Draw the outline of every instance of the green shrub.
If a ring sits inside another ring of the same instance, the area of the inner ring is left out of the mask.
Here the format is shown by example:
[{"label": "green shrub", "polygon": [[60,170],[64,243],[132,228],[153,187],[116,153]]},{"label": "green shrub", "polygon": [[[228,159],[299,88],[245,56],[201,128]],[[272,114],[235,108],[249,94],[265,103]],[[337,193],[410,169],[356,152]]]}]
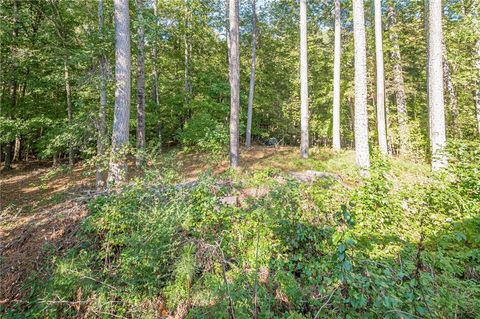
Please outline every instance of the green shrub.
[{"label": "green shrub", "polygon": [[[478,185],[480,163],[473,160],[477,153],[473,147],[451,147],[449,169],[420,182],[398,187],[391,172],[391,163],[381,159],[374,160],[370,178],[362,180],[356,188],[350,190],[333,180],[321,180],[309,185],[303,185],[276,170],[269,169],[249,176],[249,181],[234,180],[215,179],[207,174],[192,187],[140,183],[128,187],[121,193],[99,198],[90,204],[91,214],[84,223],[78,246],[61,259],[53,260],[50,280],[35,285],[29,306],[24,311],[30,318],[122,316],[132,318],[160,317],[158,308],[192,318],[232,318],[250,318],[256,313],[259,318],[475,318],[480,311],[480,229]],[[267,195],[242,200],[240,205],[221,204],[220,198],[239,195],[245,187],[267,189]],[[79,309],[69,305],[80,300],[86,301]]]},{"label": "green shrub", "polygon": [[178,137],[182,145],[189,147],[195,147],[195,150],[211,153],[219,153],[224,151],[227,144],[228,146],[228,138],[227,129],[225,125],[206,113],[202,113],[194,116],[186,122],[184,128],[178,133]]}]

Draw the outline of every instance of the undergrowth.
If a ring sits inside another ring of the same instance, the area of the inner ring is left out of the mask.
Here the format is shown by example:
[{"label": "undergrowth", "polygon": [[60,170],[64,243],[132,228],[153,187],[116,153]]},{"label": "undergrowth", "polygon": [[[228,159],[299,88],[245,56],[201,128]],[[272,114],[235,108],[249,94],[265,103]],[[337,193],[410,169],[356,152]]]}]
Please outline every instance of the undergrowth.
[{"label": "undergrowth", "polygon": [[449,150],[450,164],[448,170],[417,182],[398,185],[391,162],[376,158],[369,177],[359,182],[359,186],[350,188],[333,178],[322,178],[311,184],[303,184],[275,169],[266,169],[231,179],[231,171],[215,178],[206,174],[196,184],[180,185],[158,182],[166,172],[148,172],[146,180],[140,180],[119,194],[98,198],[90,203],[90,214],[83,223],[78,245],[64,256],[50,262],[50,279],[40,282],[33,278],[29,284],[31,293],[29,303],[21,303],[4,310],[7,318],[159,318],[174,314],[180,318],[477,318],[480,311],[480,150],[478,144],[453,145]]}]

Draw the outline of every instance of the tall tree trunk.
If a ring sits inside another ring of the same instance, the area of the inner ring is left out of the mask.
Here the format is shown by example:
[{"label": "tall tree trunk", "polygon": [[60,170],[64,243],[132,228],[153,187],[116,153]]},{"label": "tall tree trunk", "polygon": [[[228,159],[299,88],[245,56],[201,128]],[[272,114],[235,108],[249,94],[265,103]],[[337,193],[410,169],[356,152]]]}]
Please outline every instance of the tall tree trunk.
[{"label": "tall tree trunk", "polygon": [[20,156],[21,144],[21,140],[19,136],[18,135],[15,137],[14,148],[14,152],[13,159],[12,161],[14,162],[18,160],[19,160]]},{"label": "tall tree trunk", "polygon": [[301,100],[301,131],[300,152],[301,158],[308,158],[309,144],[309,138],[308,123],[309,119],[308,108],[308,70],[307,47],[307,0],[300,0],[300,76],[301,90],[300,94]]},{"label": "tall tree trunk", "polygon": [[476,49],[476,69],[477,73],[476,80],[476,88],[474,92],[475,105],[476,115],[477,128],[479,137],[480,139],[480,16],[479,18],[480,10],[480,0],[475,0],[472,6],[474,10],[473,15],[474,20],[473,21],[474,27],[477,32]]},{"label": "tall tree trunk", "polygon": [[6,144],[5,159],[5,161],[3,170],[6,171],[11,170],[12,166],[11,168],[13,154],[12,153],[14,145],[14,141],[11,141]]},{"label": "tall tree trunk", "polygon": [[387,155],[388,151],[386,127],[385,106],[385,91],[384,84],[385,80],[384,73],[383,41],[382,22],[382,15],[381,0],[374,0],[375,10],[375,37],[376,59],[376,93],[377,115],[377,130],[379,147],[380,151],[383,155]]},{"label": "tall tree trunk", "polygon": [[182,120],[182,124],[181,122],[182,128],[185,123],[187,119],[187,112],[189,100],[189,95],[190,91],[189,86],[189,50],[188,35],[187,35],[189,24],[189,15],[188,0],[184,0],[185,7],[184,28],[184,33],[183,37],[184,45],[184,106]]},{"label": "tall tree trunk", "polygon": [[335,0],[335,23],[334,58],[334,77],[333,100],[333,119],[332,132],[333,138],[332,145],[334,150],[340,150],[341,146],[340,133],[340,88],[341,58],[341,4],[340,0]]},{"label": "tall tree trunk", "polygon": [[[102,162],[105,154],[107,136],[106,115],[107,96],[106,85],[107,60],[105,55],[102,51],[100,58],[100,105],[97,126],[98,131],[97,134],[97,155]],[[105,172],[101,163],[98,163],[96,171],[96,187],[97,191],[102,191],[105,185]],[[104,9],[103,4],[103,0],[99,0],[98,7],[98,13],[99,31],[100,35],[103,35],[104,20],[103,15]]]},{"label": "tall tree trunk", "polygon": [[397,31],[395,30],[396,24],[396,15],[394,5],[392,1],[390,1],[388,6],[389,30],[390,38],[392,45],[392,51],[391,56],[394,64],[393,67],[393,75],[395,96],[397,112],[397,117],[399,132],[399,154],[404,155],[408,152],[409,144],[409,139],[408,118],[405,89],[403,73],[400,49]]},{"label": "tall tree trunk", "polygon": [[[426,70],[427,88],[426,86],[427,100],[427,104],[431,99],[430,89],[429,82],[430,75],[429,73],[430,67],[429,69],[430,61],[430,50],[429,45],[430,47],[429,38],[429,0],[424,0],[424,30],[426,41],[426,66],[427,64]],[[428,118],[429,116],[428,124],[428,128],[429,140],[431,137],[431,127],[430,123],[432,122],[431,113],[429,109],[428,111]]]},{"label": "tall tree trunk", "polygon": [[138,43],[137,44],[137,118],[136,141],[137,151],[136,164],[137,168],[143,166],[145,161],[145,99],[144,92],[145,88],[144,69],[144,26],[143,11],[144,7],[143,0],[137,0],[137,16],[138,20],[137,39]]},{"label": "tall tree trunk", "polygon": [[475,103],[476,117],[477,127],[479,138],[480,136],[480,37],[476,42],[476,69],[477,73],[476,88],[474,93],[475,95]]},{"label": "tall tree trunk", "polygon": [[247,120],[246,139],[246,146],[249,147],[251,146],[251,137],[252,123],[253,103],[254,93],[255,79],[256,57],[257,30],[256,23],[257,18],[256,15],[256,1],[252,0],[252,56],[251,67],[250,82],[248,102]]},{"label": "tall tree trunk", "polygon": [[[67,110],[68,124],[71,129],[72,126],[73,115],[72,112],[72,104],[71,89],[69,77],[68,64],[68,57],[69,56],[65,55],[64,60],[64,74],[65,88],[67,103]],[[70,137],[68,144],[68,148],[69,148],[68,152],[69,166],[73,166],[74,161],[73,156],[73,144],[72,137]]]},{"label": "tall tree trunk", "polygon": [[439,170],[447,165],[447,157],[441,153],[446,143],[444,104],[442,54],[442,0],[429,0],[429,4],[428,11],[429,15],[428,34],[428,48],[429,53],[428,66],[429,107],[430,119],[430,137],[432,156],[432,170]]},{"label": "tall tree trunk", "polygon": [[370,164],[369,152],[368,131],[367,98],[367,85],[366,62],[366,42],[364,12],[363,0],[353,0],[353,22],[354,38],[355,74],[354,78],[355,86],[355,114],[354,118],[355,122],[355,140],[356,162],[360,168],[363,175],[367,175]]},{"label": "tall tree trunk", "polygon": [[227,62],[228,66],[230,63],[230,24],[229,20],[230,12],[230,3],[229,5],[230,0],[225,0],[225,33],[227,49],[227,55],[226,53]]},{"label": "tall tree trunk", "polygon": [[[11,108],[8,113],[9,117],[13,119],[13,113],[17,105],[17,98],[18,84],[16,80],[17,66],[17,62],[15,59],[12,68],[12,73],[14,76],[11,85]],[[19,32],[18,19],[19,12],[18,11],[18,0],[13,0],[14,10],[14,25],[12,35],[13,40],[13,44],[11,49],[11,53],[12,57],[16,57],[16,50],[17,40]],[[6,148],[5,162],[3,170],[7,171],[11,169],[12,160],[13,156],[14,141],[8,141]]]},{"label": "tall tree trunk", "polygon": [[452,137],[461,137],[461,130],[458,124],[458,106],[456,90],[452,80],[451,69],[448,59],[447,49],[444,41],[446,40],[442,39],[442,58],[444,78],[444,84],[449,94],[450,116],[450,126],[452,130]]},{"label": "tall tree trunk", "polygon": [[[155,42],[153,45],[153,70],[154,92],[154,100],[157,112],[159,113],[159,118],[157,126],[158,133],[158,137],[159,151],[161,151],[162,147],[162,127],[160,109],[159,77],[157,68],[158,52],[157,44]],[[154,17],[158,20],[157,5],[157,0],[154,0]],[[158,21],[156,20],[155,24],[158,28]]]},{"label": "tall tree trunk", "polygon": [[115,34],[115,77],[116,81],[115,104],[112,138],[112,153],[109,168],[109,186],[117,185],[126,182],[127,178],[128,168],[126,158],[126,153],[128,145],[129,135],[130,102],[131,98],[131,62],[130,39],[130,29],[129,6],[128,0],[114,0]]},{"label": "tall tree trunk", "polygon": [[239,34],[239,4],[238,0],[229,0],[229,24],[230,46],[230,51],[229,72],[230,76],[231,98],[230,123],[230,166],[234,168],[239,168],[239,115],[240,93],[240,57]]}]

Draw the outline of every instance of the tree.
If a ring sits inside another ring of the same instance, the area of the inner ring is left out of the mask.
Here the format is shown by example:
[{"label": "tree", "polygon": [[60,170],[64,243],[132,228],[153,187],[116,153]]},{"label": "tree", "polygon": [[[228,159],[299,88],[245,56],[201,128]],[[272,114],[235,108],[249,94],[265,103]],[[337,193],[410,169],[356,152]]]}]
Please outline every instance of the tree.
[{"label": "tree", "polygon": [[442,60],[444,79],[444,86],[449,94],[450,117],[452,137],[457,137],[461,136],[461,132],[458,121],[458,106],[457,95],[455,87],[452,78],[450,63],[448,59],[447,46],[446,48],[445,39],[442,39]]},{"label": "tree", "polygon": [[240,54],[239,31],[239,4],[238,0],[229,0],[229,32],[230,44],[229,57],[230,55],[229,63],[230,91],[231,95],[230,100],[231,100],[230,113],[230,166],[234,168],[239,168],[239,114],[240,92]]},{"label": "tree", "polygon": [[143,11],[144,7],[143,0],[136,0],[137,10],[137,24],[138,22],[137,31],[137,117],[136,140],[137,151],[136,166],[140,167],[144,165],[145,157],[145,98],[144,92],[145,90],[145,76],[144,47],[145,43]]},{"label": "tree", "polygon": [[309,119],[308,108],[308,70],[307,47],[307,0],[300,0],[300,79],[301,87],[300,91],[301,99],[301,131],[300,152],[301,158],[308,158],[309,139],[308,124]]},{"label": "tree", "polygon": [[[19,5],[17,0],[14,0],[13,3],[14,12],[13,13],[14,17],[13,22],[12,38],[13,42],[10,49],[10,53],[12,57],[16,57],[16,51],[18,50],[19,24]],[[12,160],[13,154],[14,141],[10,140],[7,144],[6,149],[6,153],[4,166],[3,170],[7,171],[11,169]],[[17,79],[14,77],[11,82],[11,108],[10,112],[9,117],[12,117],[12,112],[16,109],[17,103],[17,92],[18,86]],[[12,73],[15,74],[18,68],[16,60],[13,62],[12,69]]]},{"label": "tree", "polygon": [[188,37],[189,21],[189,0],[184,0],[184,5],[185,9],[184,16],[184,31],[183,35],[184,53],[184,111],[183,109],[184,114],[182,120],[182,127],[185,123],[186,119],[186,114],[188,107],[191,83],[190,85],[189,80],[189,68],[190,70],[189,62],[190,64],[189,57],[189,41]]},{"label": "tree", "polygon": [[257,21],[256,12],[256,0],[252,0],[252,55],[251,66],[250,81],[248,103],[247,117],[246,140],[246,146],[249,147],[251,146],[251,139],[252,121],[253,103],[255,80],[256,56],[256,50],[257,34],[256,19]]},{"label": "tree", "polygon": [[477,0],[473,2],[474,6],[473,7],[475,10],[473,15],[474,19],[473,23],[476,33],[477,38],[475,43],[476,55],[475,65],[476,67],[476,88],[474,93],[475,97],[475,102],[476,118],[477,130],[480,139],[480,16],[479,18],[480,10],[480,2]]},{"label": "tree", "polygon": [[443,74],[443,62],[442,41],[443,37],[442,26],[442,0],[428,0],[428,84],[429,100],[428,100],[430,119],[430,138],[432,157],[432,170],[436,171],[441,169],[447,165],[447,158],[442,152],[446,142],[445,120],[444,107]]},{"label": "tree", "polygon": [[333,137],[332,145],[334,150],[340,150],[341,146],[340,131],[340,86],[341,52],[341,5],[340,0],[335,0],[335,7],[334,11],[335,21],[335,29],[334,52],[334,80],[333,87],[334,85],[333,94],[333,123],[332,127]]},{"label": "tree", "polygon": [[[154,92],[154,100],[157,112],[161,113],[160,112],[160,100],[159,79],[157,66],[158,60],[157,62],[158,56],[158,44],[154,41],[153,48],[153,70]],[[159,115],[158,126],[158,140],[159,148],[161,151],[162,145],[162,125],[161,120]],[[155,26],[158,27],[158,20],[157,11],[158,9],[157,4],[157,0],[155,0],[153,5],[155,21]]]},{"label": "tree", "polygon": [[[67,115],[68,123],[69,127],[72,127],[73,114],[72,105],[71,89],[69,76],[68,65],[68,56],[64,56],[64,75],[65,87],[67,106]],[[73,146],[72,144],[73,142],[70,137],[68,148],[68,151],[69,165],[73,167]]]},{"label": "tree", "polygon": [[476,61],[477,77],[475,95],[476,115],[477,124],[477,128],[479,136],[480,136],[480,39],[477,39],[476,44],[476,51],[477,56]]},{"label": "tree", "polygon": [[[107,96],[106,86],[107,68],[107,60],[106,55],[102,52],[100,55],[100,105],[97,123],[97,155],[101,161],[105,154],[107,134],[106,114]],[[104,5],[103,0],[99,0],[98,5],[98,22],[100,37],[103,38],[104,26]],[[97,191],[101,191],[104,187],[105,173],[101,164],[98,164],[96,172],[96,187]]]},{"label": "tree", "polygon": [[409,139],[408,118],[406,99],[404,80],[401,55],[396,25],[397,23],[395,10],[393,2],[389,0],[388,7],[388,17],[390,41],[391,41],[392,45],[391,57],[393,61],[393,77],[395,98],[397,113],[397,119],[399,131],[399,154],[404,155],[408,152]]},{"label": "tree", "polygon": [[384,73],[383,45],[382,20],[382,15],[381,0],[374,0],[375,12],[375,38],[376,60],[376,86],[377,128],[378,140],[380,152],[384,155],[388,154],[388,150],[386,128],[385,105],[385,91],[384,84],[385,80]]},{"label": "tree", "polygon": [[128,168],[126,158],[126,148],[128,147],[131,91],[131,63],[130,40],[130,28],[129,7],[128,0],[114,0],[115,41],[115,78],[116,82],[114,118],[112,133],[112,151],[109,168],[109,185],[117,185],[125,182],[127,178]]},{"label": "tree", "polygon": [[354,78],[355,96],[355,113],[354,118],[356,163],[360,168],[362,173],[365,175],[370,166],[369,152],[368,135],[367,98],[366,50],[366,41],[364,19],[364,9],[363,0],[353,0],[353,21],[354,43],[354,62],[355,74]]}]

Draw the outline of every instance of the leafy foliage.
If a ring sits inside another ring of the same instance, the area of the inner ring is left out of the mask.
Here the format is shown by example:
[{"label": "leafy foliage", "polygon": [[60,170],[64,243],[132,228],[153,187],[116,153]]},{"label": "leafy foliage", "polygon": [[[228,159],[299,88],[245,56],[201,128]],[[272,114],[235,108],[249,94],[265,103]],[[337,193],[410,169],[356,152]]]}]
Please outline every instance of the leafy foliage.
[{"label": "leafy foliage", "polygon": [[[91,214],[84,222],[80,244],[66,256],[51,263],[52,275],[46,283],[35,283],[30,306],[22,310],[31,318],[85,316],[95,317],[102,314],[139,318],[158,317],[169,313],[183,314],[190,318],[229,318],[232,312],[236,317],[281,318],[381,317],[385,318],[450,317],[474,318],[479,311],[480,237],[480,200],[477,195],[480,165],[471,161],[467,154],[476,155],[478,144],[451,147],[451,170],[446,174],[432,175],[428,181],[400,186],[393,178],[391,164],[383,159],[375,160],[371,178],[364,179],[358,187],[349,190],[337,182],[321,179],[311,185],[302,184],[272,168],[257,172],[233,182],[224,182],[228,175],[218,178],[206,175],[193,186],[139,183],[114,196],[100,197],[90,204]],[[240,205],[230,205],[222,199],[248,191],[258,195],[241,199]],[[82,301],[77,308],[67,305]]]}]

